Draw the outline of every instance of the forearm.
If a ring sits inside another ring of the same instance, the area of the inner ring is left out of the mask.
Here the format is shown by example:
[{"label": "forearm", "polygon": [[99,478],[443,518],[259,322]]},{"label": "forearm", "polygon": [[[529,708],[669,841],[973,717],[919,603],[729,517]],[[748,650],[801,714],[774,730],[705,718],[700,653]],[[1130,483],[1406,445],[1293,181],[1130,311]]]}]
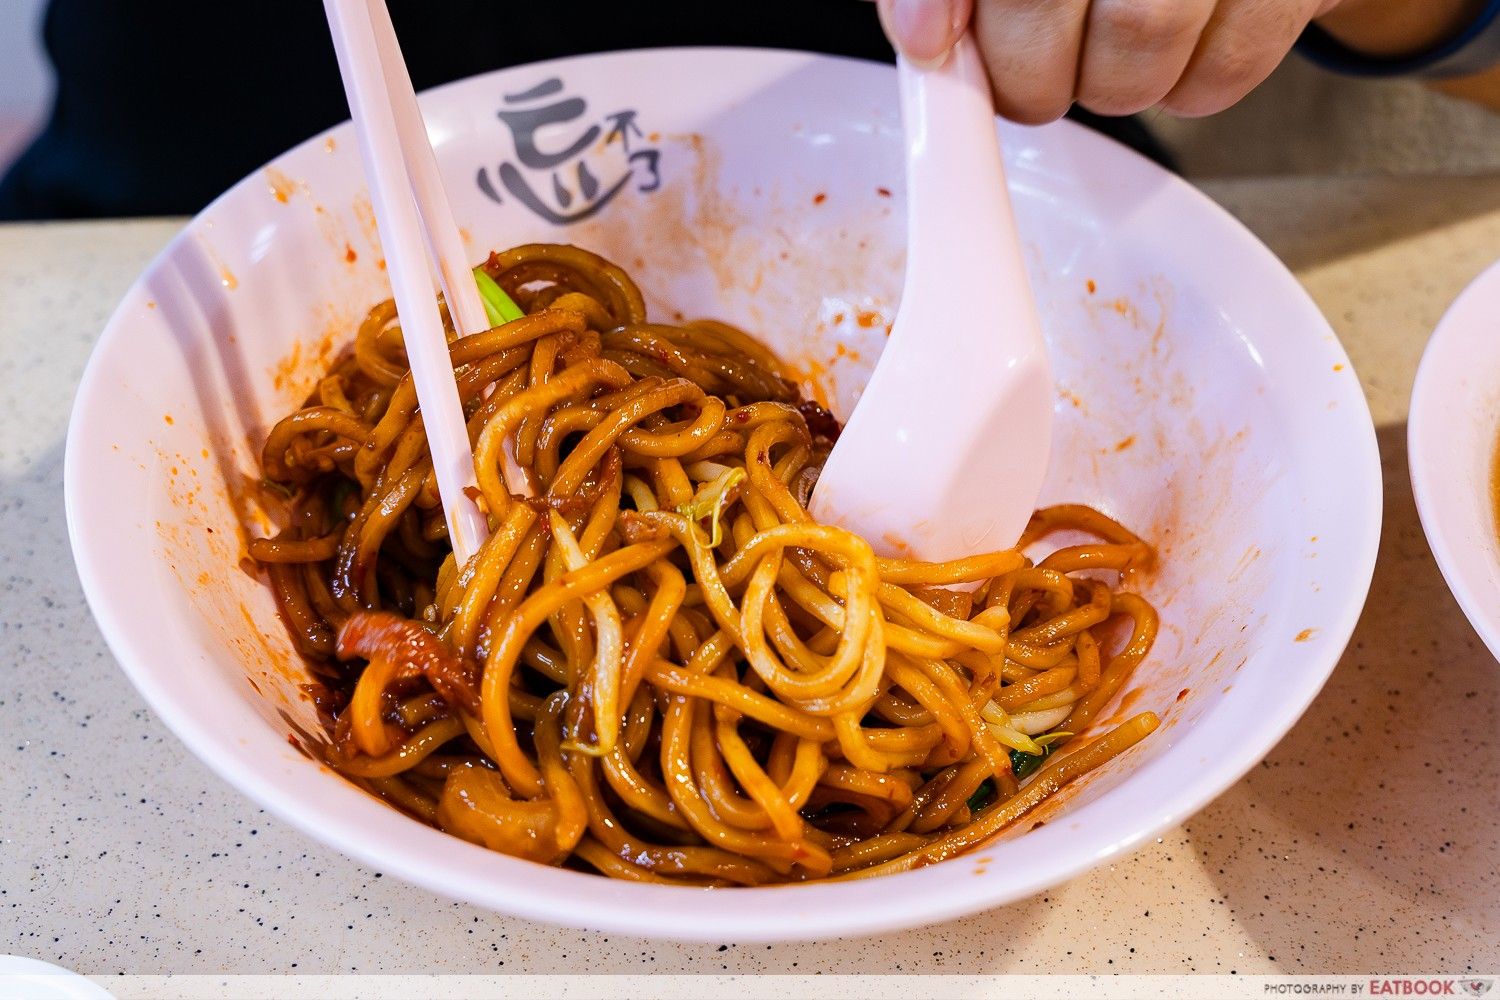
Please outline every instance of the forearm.
[{"label": "forearm", "polygon": [[[1397,58],[1418,53],[1440,44],[1460,31],[1483,8],[1483,0],[1346,0],[1334,10],[1318,19],[1317,23],[1340,42],[1358,51],[1372,56]],[[1500,67],[1469,76],[1427,82],[1433,89],[1500,110]]]},{"label": "forearm", "polygon": [[1500,111],[1500,66],[1476,75],[1444,80],[1429,81],[1429,86],[1444,93],[1486,106],[1496,111]]},{"label": "forearm", "polygon": [[1441,43],[1461,31],[1484,5],[1484,0],[1343,0],[1333,10],[1317,19],[1317,23],[1340,42],[1362,53],[1377,57],[1401,57],[1421,52]]}]

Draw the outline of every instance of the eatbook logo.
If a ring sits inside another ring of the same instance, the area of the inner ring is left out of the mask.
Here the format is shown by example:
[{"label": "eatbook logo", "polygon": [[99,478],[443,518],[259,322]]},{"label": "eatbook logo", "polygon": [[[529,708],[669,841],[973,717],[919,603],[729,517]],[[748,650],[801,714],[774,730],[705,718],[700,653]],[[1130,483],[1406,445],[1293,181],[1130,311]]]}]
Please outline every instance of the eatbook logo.
[{"label": "eatbook logo", "polygon": [[563,81],[553,76],[522,92],[504,94],[497,114],[513,140],[514,158],[501,161],[493,170],[488,166],[480,167],[475,180],[481,192],[498,204],[512,198],[549,223],[561,226],[581,221],[599,212],[628,186],[647,193],[660,188],[659,150],[650,145],[636,121],[637,110],[625,109],[594,117],[582,97],[566,95]]},{"label": "eatbook logo", "polygon": [[1460,986],[1467,995],[1474,997],[1480,997],[1486,995],[1491,989],[1494,981],[1487,979],[1467,979],[1460,981]]}]

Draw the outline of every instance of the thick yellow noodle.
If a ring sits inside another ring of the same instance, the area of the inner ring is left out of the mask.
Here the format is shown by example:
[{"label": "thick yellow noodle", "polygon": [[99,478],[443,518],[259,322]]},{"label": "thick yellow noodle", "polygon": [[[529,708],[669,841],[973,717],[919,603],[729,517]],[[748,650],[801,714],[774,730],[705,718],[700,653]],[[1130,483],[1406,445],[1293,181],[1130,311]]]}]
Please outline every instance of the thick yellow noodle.
[{"label": "thick yellow noodle", "polygon": [[[476,453],[478,496],[494,532],[467,566],[453,564],[393,305],[378,304],[304,407],[271,429],[262,458],[266,477],[289,493],[287,529],[250,547],[269,573],[289,631],[322,680],[315,693],[331,731],[323,756],[340,773],[418,819],[496,851],[626,879],[687,885],[744,885],[865,876],[938,862],[993,837],[1071,781],[1129,748],[1158,725],[1152,712],[1077,741],[1152,648],[1158,618],[1146,600],[1117,588],[1154,558],[1150,546],[1099,511],[1071,504],[1038,511],[1019,547],[938,564],[879,557],[861,537],[810,518],[805,505],[838,425],[801,397],[772,353],[724,323],[648,323],[640,292],[619,267],[574,246],[530,245],[492,255],[485,269],[527,314],[449,346]],[[1069,543],[1036,562],[1021,553],[1060,533]]]}]

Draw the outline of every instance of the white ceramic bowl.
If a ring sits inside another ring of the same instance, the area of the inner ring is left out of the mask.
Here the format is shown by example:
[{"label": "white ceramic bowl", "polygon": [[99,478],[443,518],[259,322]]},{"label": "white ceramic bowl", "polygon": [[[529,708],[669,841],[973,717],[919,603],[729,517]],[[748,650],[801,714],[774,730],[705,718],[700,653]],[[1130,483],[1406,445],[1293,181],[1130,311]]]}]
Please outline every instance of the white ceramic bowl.
[{"label": "white ceramic bowl", "polygon": [[[131,289],[99,343],[79,392],[66,453],[67,514],[82,582],[105,637],[144,698],[189,747],[231,783],[281,818],[368,864],[440,893],[540,920],[639,934],[738,941],[843,936],[931,922],[1023,898],[1127,851],[1206,804],[1267,753],[1317,693],[1347,642],[1368,587],[1376,549],[1381,495],[1375,436],[1359,384],[1330,328],[1285,268],[1243,228],[1192,188],[1121,147],[1070,123],[1035,129],[1002,127],[1013,191],[1060,385],[1048,499],[1090,502],[1118,516],[1161,546],[1160,569],[1144,586],[1164,617],[1163,637],[1116,707],[1160,712],[1165,724],[1148,742],[1076,785],[1013,835],[962,858],[911,873],[856,883],[707,891],[623,883],[512,859],[445,836],[377,802],[295,751],[288,734],[316,724],[295,686],[304,677],[262,580],[241,568],[257,449],[268,424],[297,405],[367,307],[388,293],[349,126],[308,141],[239,184],[193,221]],[[874,64],[785,52],[680,49],[602,55],[521,67],[435,89],[422,102],[473,255],[533,239],[558,239],[598,249],[633,272],[659,316],[712,314],[756,330],[847,412],[882,344],[902,275],[901,157],[893,71]],[[539,130],[526,166],[503,113],[577,97],[579,118]],[[577,145],[595,183],[590,201],[575,157],[551,168],[542,159]],[[549,222],[544,214],[577,213],[586,201],[595,211],[580,222]],[[630,149],[607,133],[626,119]]]},{"label": "white ceramic bowl", "polygon": [[1500,658],[1500,537],[1492,488],[1497,449],[1500,445],[1500,267],[1499,263],[1486,270],[1461,293],[1442,318],[1424,352],[1413,388],[1408,421],[1409,467],[1417,509],[1430,546],[1453,595],[1493,656]]}]

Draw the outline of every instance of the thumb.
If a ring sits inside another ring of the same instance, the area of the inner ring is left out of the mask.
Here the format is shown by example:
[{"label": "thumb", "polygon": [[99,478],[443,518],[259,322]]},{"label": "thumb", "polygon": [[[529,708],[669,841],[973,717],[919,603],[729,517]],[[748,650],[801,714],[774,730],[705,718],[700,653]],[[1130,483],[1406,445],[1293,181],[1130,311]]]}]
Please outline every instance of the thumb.
[{"label": "thumb", "polygon": [[940,62],[958,40],[968,23],[972,8],[972,0],[877,0],[879,15],[886,34],[899,52],[914,63],[925,64]]}]

